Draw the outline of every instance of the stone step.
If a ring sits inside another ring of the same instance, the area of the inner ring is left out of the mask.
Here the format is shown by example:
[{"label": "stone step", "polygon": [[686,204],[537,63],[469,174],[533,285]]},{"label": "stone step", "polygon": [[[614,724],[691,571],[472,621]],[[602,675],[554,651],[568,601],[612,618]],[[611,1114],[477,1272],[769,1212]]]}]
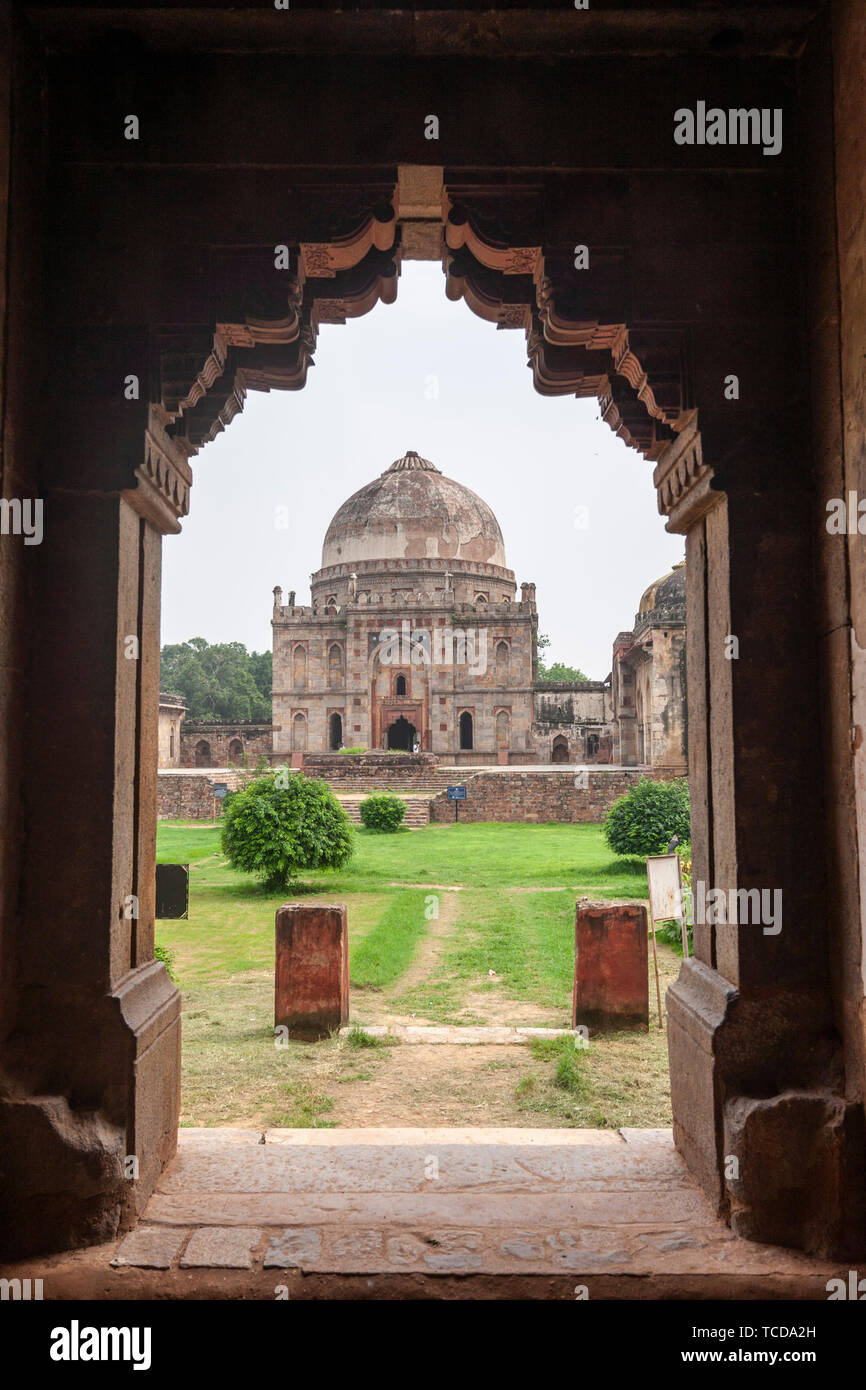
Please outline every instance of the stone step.
[{"label": "stone step", "polygon": [[137,1228],[117,1241],[59,1257],[45,1257],[4,1269],[4,1275],[44,1278],[52,1299],[111,1298],[392,1298],[515,1299],[693,1298],[826,1299],[829,1276],[847,1277],[847,1269],[791,1251],[741,1240],[719,1220],[675,1151],[670,1130],[443,1128],[353,1129],[181,1129],[177,1156],[167,1166]]},{"label": "stone step", "polygon": [[[402,825],[409,827],[417,827],[430,824],[429,798],[421,797],[406,797],[406,811]],[[361,825],[360,807],[367,795],[359,795],[355,796],[338,793],[338,799],[350,822]]]}]

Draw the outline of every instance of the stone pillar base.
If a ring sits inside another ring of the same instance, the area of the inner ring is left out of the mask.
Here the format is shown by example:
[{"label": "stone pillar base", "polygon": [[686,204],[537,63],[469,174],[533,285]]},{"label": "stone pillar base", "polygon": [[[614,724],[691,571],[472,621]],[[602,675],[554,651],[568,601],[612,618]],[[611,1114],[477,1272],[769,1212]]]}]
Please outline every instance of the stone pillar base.
[{"label": "stone pillar base", "polygon": [[55,1016],[69,1040],[62,1074],[55,1059],[50,1070],[58,1080],[57,1091],[43,1090],[49,1075],[40,1066],[40,1028],[18,1036],[14,1063],[19,1083],[7,1083],[0,1104],[0,1152],[4,1157],[0,1194],[0,1238],[4,1257],[10,1259],[109,1241],[134,1225],[155,1187],[163,1167],[176,1151],[180,1096],[180,995],[160,962],[153,961],[132,972],[101,1004],[71,1002]]},{"label": "stone pillar base", "polygon": [[821,1028],[820,1002],[801,991],[749,1002],[717,972],[694,958],[683,963],[679,977],[667,992],[668,1037],[675,1144],[716,1210],[745,1239],[802,1249],[827,1258],[857,1259],[866,1256],[866,1200],[862,1177],[866,1164],[866,1131],[862,1104],[847,1101],[842,1093],[841,1051],[830,1029]]}]

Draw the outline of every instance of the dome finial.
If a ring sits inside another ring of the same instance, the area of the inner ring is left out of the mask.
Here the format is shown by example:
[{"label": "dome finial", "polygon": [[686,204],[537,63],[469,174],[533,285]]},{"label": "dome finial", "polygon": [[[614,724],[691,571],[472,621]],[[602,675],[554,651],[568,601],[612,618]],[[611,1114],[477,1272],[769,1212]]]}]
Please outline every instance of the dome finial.
[{"label": "dome finial", "polygon": [[408,450],[404,456],[395,461],[385,472],[392,472],[414,470],[432,471],[437,473],[441,471],[430,461],[421,457],[415,450]]}]

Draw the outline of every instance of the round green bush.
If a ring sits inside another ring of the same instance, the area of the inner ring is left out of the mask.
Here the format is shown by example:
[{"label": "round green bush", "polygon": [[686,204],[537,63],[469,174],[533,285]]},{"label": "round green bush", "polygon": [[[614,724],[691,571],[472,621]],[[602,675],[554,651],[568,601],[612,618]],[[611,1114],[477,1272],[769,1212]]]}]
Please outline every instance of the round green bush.
[{"label": "round green bush", "polygon": [[406,804],[401,798],[388,793],[383,792],[370,794],[360,805],[360,816],[365,828],[383,832],[395,832],[400,826],[406,813]]},{"label": "round green bush", "polygon": [[643,778],[626,795],[615,802],[608,813],[604,826],[605,837],[611,849],[618,854],[646,856],[664,853],[673,836],[677,834],[681,845],[690,841],[690,817],[688,785],[684,778],[671,781],[655,781]]},{"label": "round green bush", "polygon": [[347,816],[328,784],[282,768],[266,776],[253,779],[226,799],[221,841],[223,851],[233,868],[258,875],[272,889],[285,889],[303,870],[339,868],[346,864],[354,851],[354,838]]}]

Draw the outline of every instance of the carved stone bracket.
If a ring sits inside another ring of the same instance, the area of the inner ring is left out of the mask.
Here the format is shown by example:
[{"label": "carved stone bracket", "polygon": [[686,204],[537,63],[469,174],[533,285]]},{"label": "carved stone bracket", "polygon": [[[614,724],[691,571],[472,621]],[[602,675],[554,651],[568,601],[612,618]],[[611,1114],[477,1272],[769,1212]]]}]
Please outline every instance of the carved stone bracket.
[{"label": "carved stone bracket", "polygon": [[156,409],[151,409],[145,440],[144,458],[136,471],[136,487],[124,491],[123,496],[137,512],[163,533],[176,533],[180,531],[180,518],[188,514],[192,473],[183,441],[170,438],[157,418]]},{"label": "carved stone bracket", "polygon": [[300,243],[299,280],[301,286],[309,278],[334,278],[339,272],[355,267],[373,247],[382,252],[394,250],[395,244],[396,222],[392,202],[390,219],[382,220],[372,213],[357,230],[350,234],[325,243]]},{"label": "carved stone bracket", "polygon": [[667,444],[654,471],[653,478],[657,491],[659,513],[669,517],[666,530],[684,533],[721,499],[721,494],[710,489],[714,470],[703,461],[701,439],[697,423],[697,410],[692,410],[676,438]]}]

